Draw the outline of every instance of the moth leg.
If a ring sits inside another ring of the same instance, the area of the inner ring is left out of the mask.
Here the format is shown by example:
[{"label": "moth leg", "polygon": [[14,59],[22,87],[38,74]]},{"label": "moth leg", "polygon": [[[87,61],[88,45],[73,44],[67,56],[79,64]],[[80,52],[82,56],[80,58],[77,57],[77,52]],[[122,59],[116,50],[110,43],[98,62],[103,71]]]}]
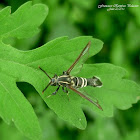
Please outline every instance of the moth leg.
[{"label": "moth leg", "polygon": [[50,95],[46,98],[48,98],[53,95],[57,95],[56,94],[58,91],[60,87],[60,85],[59,85],[55,92],[54,92]]},{"label": "moth leg", "polygon": [[52,95],[56,95],[56,94],[58,91],[60,87],[60,85],[59,85],[55,92],[52,93]]},{"label": "moth leg", "polygon": [[66,86],[65,90],[63,86],[62,88],[63,92],[67,93],[68,100],[70,101],[69,95],[69,91],[68,91]]},{"label": "moth leg", "polygon": [[68,93],[68,91],[66,87],[64,90],[64,87],[62,87],[63,92]]},{"label": "moth leg", "polygon": [[69,94],[69,92],[67,92],[67,96],[69,101],[70,101]]}]

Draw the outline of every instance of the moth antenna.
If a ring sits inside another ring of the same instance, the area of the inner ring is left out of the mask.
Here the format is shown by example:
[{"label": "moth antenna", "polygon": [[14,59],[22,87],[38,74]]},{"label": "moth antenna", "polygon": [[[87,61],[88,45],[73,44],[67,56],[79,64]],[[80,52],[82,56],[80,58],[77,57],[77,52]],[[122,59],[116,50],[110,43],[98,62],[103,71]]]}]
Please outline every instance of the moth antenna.
[{"label": "moth antenna", "polygon": [[45,73],[48,77],[51,81],[51,77],[47,74],[48,73],[39,66],[39,69]]},{"label": "moth antenna", "polygon": [[50,86],[51,82],[49,82],[49,83],[42,92],[42,95],[44,93],[46,89]]}]

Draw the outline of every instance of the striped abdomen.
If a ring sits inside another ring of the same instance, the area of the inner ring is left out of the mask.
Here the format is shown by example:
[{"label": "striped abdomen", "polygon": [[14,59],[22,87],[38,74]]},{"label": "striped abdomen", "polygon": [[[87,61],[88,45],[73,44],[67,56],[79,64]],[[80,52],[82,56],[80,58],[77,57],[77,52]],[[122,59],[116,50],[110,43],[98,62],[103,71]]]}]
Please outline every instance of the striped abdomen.
[{"label": "striped abdomen", "polygon": [[75,87],[78,88],[86,87],[87,86],[100,87],[102,86],[102,83],[99,78],[95,77],[91,78],[86,78],[78,77],[74,77],[73,79]]}]

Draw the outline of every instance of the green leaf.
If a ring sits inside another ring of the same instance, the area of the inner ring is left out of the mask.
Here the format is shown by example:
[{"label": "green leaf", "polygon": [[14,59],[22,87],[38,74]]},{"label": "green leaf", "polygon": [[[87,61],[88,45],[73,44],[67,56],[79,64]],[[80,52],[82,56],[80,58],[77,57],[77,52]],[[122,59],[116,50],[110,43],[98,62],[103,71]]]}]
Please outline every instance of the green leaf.
[{"label": "green leaf", "polygon": [[102,112],[89,104],[88,102],[88,106],[89,106],[95,110],[96,110],[101,114],[107,116],[113,116],[113,107],[115,107],[123,110],[132,107],[132,104],[137,102],[138,99],[139,101],[140,93],[140,87],[134,82],[130,80],[125,79],[126,71],[122,68],[111,64],[107,64],[103,63],[105,64],[98,64],[84,65],[82,72],[79,73],[79,77],[81,75],[84,77],[90,77],[95,76],[100,77],[101,80],[103,84],[104,85],[100,88],[98,88],[86,87],[86,92],[93,98],[98,99],[100,105],[102,106],[103,110]]},{"label": "green leaf", "polygon": [[132,130],[134,131],[127,133],[123,140],[133,140],[131,139],[139,140],[140,138],[139,129],[135,130]]},{"label": "green leaf", "polygon": [[70,40],[65,37],[59,38],[52,41],[37,49],[30,51],[22,52],[10,47],[3,46],[1,50],[6,53],[11,52],[10,55],[5,55],[4,59],[2,59],[0,63],[2,66],[0,70],[6,74],[16,78],[17,81],[24,81],[32,84],[41,95],[50,108],[54,110],[57,115],[61,118],[68,121],[77,127],[83,129],[86,127],[86,120],[81,107],[81,103],[83,102],[91,108],[100,114],[107,116],[112,116],[113,110],[113,106],[122,109],[126,109],[130,107],[132,103],[135,103],[140,91],[139,87],[133,82],[128,80],[122,79],[125,74],[125,72],[122,68],[118,67],[108,64],[84,65],[79,75],[80,76],[89,78],[95,75],[101,78],[104,87],[100,88],[86,87],[85,89],[89,96],[94,97],[92,98],[97,98],[102,107],[104,111],[99,110],[96,106],[92,105],[91,103],[80,97],[75,93],[71,91],[69,96],[70,102],[67,95],[60,90],[59,91],[56,96],[52,96],[49,98],[45,97],[49,95],[55,91],[57,87],[49,87],[43,96],[41,92],[45,87],[50,80],[38,68],[39,64],[51,77],[56,73],[59,75],[70,66],[82,50],[89,40],[91,40],[92,44],[90,49],[89,56],[91,56],[98,52],[102,47],[103,43],[99,40],[88,37],[80,37]]},{"label": "green leaf", "polygon": [[[21,62],[20,64],[22,54],[26,52],[21,52],[13,48],[9,45],[4,44],[1,39],[8,37],[12,37],[23,38],[32,36],[38,32],[39,31],[38,26],[42,23],[46,16],[48,12],[48,10],[46,6],[41,4],[37,4],[33,6],[31,2],[28,2],[20,7],[15,13],[11,14],[10,13],[10,7],[7,7],[0,12],[0,56],[0,109],[0,115],[6,123],[10,124],[8,123],[14,122],[17,128],[25,135],[32,139],[36,140],[41,139],[41,130],[39,125],[38,120],[31,105],[30,104],[26,99],[21,92],[17,87],[16,82],[20,80],[20,77],[22,77],[21,68],[23,65]],[[26,74],[26,69],[22,71]],[[20,65],[19,69],[15,67],[19,67],[17,65]],[[19,61],[16,60],[20,57]],[[11,71],[13,74],[8,73]],[[7,71],[9,68],[9,72]]]},{"label": "green leaf", "polygon": [[30,140],[28,139],[21,134],[13,125],[7,125],[6,123],[2,122],[0,124],[0,135],[1,133],[0,137],[1,135],[1,140],[21,140],[23,139]]},{"label": "green leaf", "polygon": [[27,2],[27,3],[23,5],[19,8],[18,7],[17,11],[12,14],[10,14],[10,7],[7,7],[3,9],[0,13],[0,38],[3,37],[8,37],[10,36],[20,38],[26,38],[30,37],[34,35],[39,31],[38,27],[44,20],[48,12],[48,8],[45,5],[41,4],[37,4],[32,6],[32,2]]},{"label": "green leaf", "polygon": [[[46,85],[49,79],[38,68],[39,65],[47,71],[52,77],[54,73],[60,74],[59,75],[70,66],[80,52],[90,39],[92,42],[91,53],[88,54],[91,56],[99,51],[102,47],[102,42],[96,39],[92,39],[92,37],[81,37],[73,39],[69,41],[66,37],[62,37],[64,38],[59,38],[50,42],[39,48],[31,51],[27,51],[25,52],[17,50],[11,47],[6,45],[1,42],[0,46],[0,59],[1,71],[2,75],[4,74],[17,82],[18,81],[24,81],[29,83],[33,85],[40,94],[42,95],[42,91]],[[43,98],[50,108],[52,108],[59,116],[65,120],[67,120],[73,124],[74,125],[80,128],[85,128],[86,124],[86,121],[84,115],[80,106],[79,102],[75,102],[75,100],[71,99],[70,98],[71,102],[69,102],[68,98],[64,93],[64,97],[62,92],[61,89],[57,96],[55,96],[49,99],[46,98],[46,94],[44,94]],[[55,90],[55,87],[49,87],[49,88],[46,93],[49,95],[50,94]],[[17,92],[16,97],[18,94]],[[6,82],[7,84],[7,79]],[[83,121],[78,121],[81,120]]]},{"label": "green leaf", "polygon": [[[85,89],[86,93],[92,98],[96,98],[99,102],[99,104],[103,107],[103,111],[100,110],[95,106],[75,93],[70,91],[69,97],[60,89],[56,96],[52,96],[49,98],[45,98],[51,94],[55,91],[57,87],[50,86],[45,92],[43,96],[41,91],[45,88],[49,81],[48,77],[44,73],[38,69],[38,66],[41,66],[52,78],[56,72],[59,75],[61,75],[63,71],[67,70],[77,57],[88,42],[91,41],[91,47],[89,53],[89,57],[94,55],[99,52],[102,48],[103,44],[100,40],[89,37],[78,37],[70,40],[66,37],[58,38],[46,44],[41,47],[34,50],[28,51],[20,51],[10,46],[3,43],[1,39],[0,44],[0,114],[3,119],[8,123],[12,120],[21,132],[30,138],[35,139],[39,139],[41,134],[37,119],[31,106],[18,89],[15,82],[20,82],[22,81],[27,82],[34,86],[43,99],[52,110],[61,118],[69,122],[75,126],[81,129],[85,129],[86,125],[86,119],[83,112],[82,107],[85,105],[89,107],[96,112],[104,116],[112,116],[113,112],[113,106],[114,106],[120,109],[126,109],[132,106],[132,103],[136,103],[137,100],[140,93],[140,89],[138,85],[132,81],[124,79],[125,74],[125,70],[119,67],[109,64],[97,64],[93,65],[85,64],[80,72],[77,76],[89,78],[96,76],[100,77],[103,83],[103,87],[99,88],[87,87]],[[32,7],[32,10],[34,6],[38,9],[44,9],[45,17],[47,13],[47,9],[43,5],[39,5],[30,6],[31,2],[29,2],[22,6],[16,14],[18,19],[19,19],[18,13],[20,13],[26,9],[28,12],[28,14],[23,12],[22,18],[28,19],[26,23],[21,26],[22,22],[19,23],[20,20],[15,20],[15,25],[11,24],[8,28],[1,28],[1,38],[10,36],[15,37],[28,37],[37,33],[36,29],[39,25],[39,21],[36,23],[32,21],[32,23],[28,20],[35,20],[36,11],[31,19],[28,16],[30,7]],[[12,22],[11,18],[8,20],[3,17],[2,23],[7,23],[5,20]],[[74,74],[78,68],[76,67],[71,74]],[[84,93],[83,89],[80,90]]]},{"label": "green leaf", "polygon": [[116,125],[113,120],[113,118],[107,118],[99,117],[95,119],[94,123],[89,123],[87,128],[84,132],[83,130],[78,137],[78,140],[83,140],[87,139],[89,140],[93,139],[98,140],[103,139],[101,140],[106,140],[111,138],[113,140],[117,140],[117,139],[121,140],[121,138],[122,138],[118,129]]}]

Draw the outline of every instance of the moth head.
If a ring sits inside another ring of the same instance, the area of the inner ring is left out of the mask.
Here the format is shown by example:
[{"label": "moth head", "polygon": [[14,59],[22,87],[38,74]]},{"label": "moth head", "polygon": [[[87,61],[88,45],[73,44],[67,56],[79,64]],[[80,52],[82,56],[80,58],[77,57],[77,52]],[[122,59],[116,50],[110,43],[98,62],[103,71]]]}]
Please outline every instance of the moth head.
[{"label": "moth head", "polygon": [[55,74],[53,78],[50,80],[52,81],[50,81],[52,86],[56,86],[58,76]]}]

